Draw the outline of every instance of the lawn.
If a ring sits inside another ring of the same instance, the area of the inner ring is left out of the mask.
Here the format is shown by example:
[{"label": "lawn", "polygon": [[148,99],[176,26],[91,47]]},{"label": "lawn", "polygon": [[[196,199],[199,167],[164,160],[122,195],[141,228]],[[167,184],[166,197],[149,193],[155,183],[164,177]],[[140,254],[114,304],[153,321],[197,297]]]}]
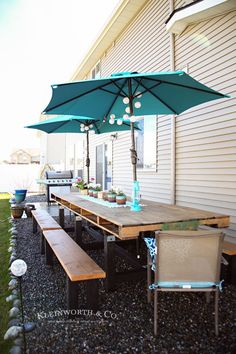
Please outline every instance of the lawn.
[{"label": "lawn", "polygon": [[9,266],[9,253],[8,253],[10,233],[8,231],[11,225],[8,220],[10,213],[9,194],[4,193],[0,193],[0,350],[2,354],[8,353],[12,344],[8,341],[4,341],[3,337],[8,327],[8,320],[9,322],[8,312],[11,306],[11,303],[7,303],[5,299],[9,294],[8,287],[8,283],[10,279],[8,270]]}]

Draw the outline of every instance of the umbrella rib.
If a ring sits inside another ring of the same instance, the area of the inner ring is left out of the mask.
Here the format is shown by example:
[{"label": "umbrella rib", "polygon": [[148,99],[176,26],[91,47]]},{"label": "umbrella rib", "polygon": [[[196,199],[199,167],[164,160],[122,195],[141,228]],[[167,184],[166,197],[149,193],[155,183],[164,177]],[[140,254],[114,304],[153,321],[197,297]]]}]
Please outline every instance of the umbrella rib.
[{"label": "umbrella rib", "polygon": [[[199,88],[186,85],[182,84],[169,82],[164,80],[159,80],[161,84],[162,83],[163,83],[175,86],[182,87],[189,89],[191,89],[195,91],[200,91],[205,93],[214,94],[218,96],[225,97],[225,95],[219,92],[215,91],[213,91],[213,92],[206,89]],[[147,78],[147,80],[152,81],[156,81],[156,80],[151,78]]]},{"label": "umbrella rib", "polygon": [[[156,98],[165,106],[169,108],[173,113],[173,114],[177,114],[175,115],[179,114],[169,105],[163,101],[163,100],[150,90],[150,88],[147,88],[142,82],[142,84],[140,83],[145,89],[147,91]],[[153,87],[160,85],[159,84],[161,83],[158,83],[158,84]],[[134,80],[136,80],[135,78]]]},{"label": "umbrella rib", "polygon": [[123,89],[123,88],[125,85],[127,81],[127,79],[126,79],[121,87],[119,87],[112,79],[112,83],[116,85],[119,89],[120,91],[117,93],[115,98],[109,108],[105,115],[106,118],[107,116],[110,112],[117,99],[120,95],[121,90],[123,92],[124,92]]},{"label": "umbrella rib", "polygon": [[100,86],[101,87],[96,87],[83,93],[76,96],[72,98],[68,99],[61,103],[59,103],[50,108],[45,110],[45,112],[49,112],[56,108],[57,108],[72,101],[82,97],[99,89],[103,89],[103,87],[105,87],[111,84],[111,82],[107,82],[109,83],[106,83]]},{"label": "umbrella rib", "polygon": [[47,133],[49,134],[54,132],[59,129],[65,125],[66,125],[67,122],[65,122],[61,123],[55,130],[55,128],[51,130],[48,132]]},{"label": "umbrella rib", "polygon": [[94,122],[94,124],[97,130],[97,134],[101,134],[101,132],[98,127],[97,124],[97,122]]}]

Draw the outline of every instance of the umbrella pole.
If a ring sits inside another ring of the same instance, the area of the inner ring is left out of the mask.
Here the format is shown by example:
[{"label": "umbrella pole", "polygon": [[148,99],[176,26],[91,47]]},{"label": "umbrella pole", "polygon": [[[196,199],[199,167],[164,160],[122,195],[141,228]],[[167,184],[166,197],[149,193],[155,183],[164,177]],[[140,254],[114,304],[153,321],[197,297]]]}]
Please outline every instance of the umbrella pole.
[{"label": "umbrella pole", "polygon": [[134,123],[131,122],[130,124],[131,128],[131,150],[130,148],[131,154],[131,160],[133,168],[133,181],[136,181],[137,179],[137,171],[136,167],[137,163],[137,153],[135,147],[135,138],[134,127]]},{"label": "umbrella pole", "polygon": [[[134,123],[132,122],[130,122],[131,130],[131,150],[130,148],[131,154],[131,162],[133,166],[133,181],[136,181],[137,179],[137,167],[136,169],[137,161],[137,154],[135,146],[135,138],[134,127]],[[130,116],[134,115],[133,114],[133,99],[131,83],[131,79],[129,79],[128,82],[129,100]]]},{"label": "umbrella pole", "polygon": [[88,185],[90,180],[89,171],[90,164],[89,151],[89,131],[86,132],[87,149],[86,163],[87,171],[87,185]]}]

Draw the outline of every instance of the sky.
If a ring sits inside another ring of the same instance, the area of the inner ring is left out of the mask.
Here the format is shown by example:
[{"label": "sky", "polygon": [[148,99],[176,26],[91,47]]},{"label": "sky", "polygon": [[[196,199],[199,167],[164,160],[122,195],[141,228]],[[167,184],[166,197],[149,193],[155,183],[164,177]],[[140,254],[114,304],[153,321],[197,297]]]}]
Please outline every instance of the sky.
[{"label": "sky", "polygon": [[51,99],[51,85],[68,81],[105,25],[119,2],[119,0],[0,0],[0,87],[1,97],[0,101],[1,127],[0,150],[0,160],[5,159],[14,148],[32,148],[39,147],[39,140],[34,130],[24,128],[24,126],[36,123],[39,119],[40,115]]}]

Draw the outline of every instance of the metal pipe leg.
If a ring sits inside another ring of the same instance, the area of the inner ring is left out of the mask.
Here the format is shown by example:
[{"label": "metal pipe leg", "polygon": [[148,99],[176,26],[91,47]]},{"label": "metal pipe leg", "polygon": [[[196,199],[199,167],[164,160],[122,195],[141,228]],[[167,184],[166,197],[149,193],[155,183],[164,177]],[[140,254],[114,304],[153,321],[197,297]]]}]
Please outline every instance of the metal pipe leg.
[{"label": "metal pipe leg", "polygon": [[209,303],[210,303],[210,296],[211,296],[210,292],[206,292],[205,295],[206,293],[206,302]]},{"label": "metal pipe leg", "polygon": [[115,236],[108,236],[104,235],[104,251],[105,263],[104,261],[106,275],[105,284],[106,291],[110,290],[114,287],[115,283],[115,272],[116,274],[115,267],[114,259],[115,257]]},{"label": "metal pipe leg", "polygon": [[98,287],[99,283],[97,279],[93,280],[87,280],[86,283],[86,288],[87,304],[87,308],[95,311],[98,309],[99,301],[99,292]]},{"label": "metal pipe leg", "polygon": [[64,207],[61,207],[60,205],[59,210],[59,224],[63,229],[64,227]]},{"label": "metal pipe leg", "polygon": [[83,248],[82,245],[83,247],[82,236],[82,218],[78,216],[76,216],[75,219],[75,240],[77,244]]},{"label": "metal pipe leg", "polygon": [[157,290],[154,290],[154,334],[156,337],[157,333],[157,322],[158,318],[157,311],[157,298],[158,300]]},{"label": "metal pipe leg", "polygon": [[149,285],[151,285],[151,258],[148,250],[147,257],[147,302],[150,303],[151,301],[151,290],[149,289]]},{"label": "metal pipe leg", "polygon": [[32,215],[33,229],[33,233],[36,233],[37,231],[37,222],[34,216]]},{"label": "metal pipe leg", "polygon": [[215,294],[215,333],[217,337],[219,333],[219,332],[218,323],[219,325],[218,310],[218,305],[219,295],[219,291],[220,290],[216,289]]},{"label": "metal pipe leg", "polygon": [[43,234],[43,232],[41,232],[40,243],[40,251],[41,255],[44,255],[45,253],[45,238]]},{"label": "metal pipe leg", "polygon": [[53,252],[50,246],[46,240],[45,238],[45,249],[46,263],[47,265],[51,265],[52,267],[53,263]]},{"label": "metal pipe leg", "polygon": [[67,290],[67,308],[70,310],[74,310],[78,309],[78,283],[76,282],[72,282],[68,276],[67,275],[67,280],[66,284]]}]

